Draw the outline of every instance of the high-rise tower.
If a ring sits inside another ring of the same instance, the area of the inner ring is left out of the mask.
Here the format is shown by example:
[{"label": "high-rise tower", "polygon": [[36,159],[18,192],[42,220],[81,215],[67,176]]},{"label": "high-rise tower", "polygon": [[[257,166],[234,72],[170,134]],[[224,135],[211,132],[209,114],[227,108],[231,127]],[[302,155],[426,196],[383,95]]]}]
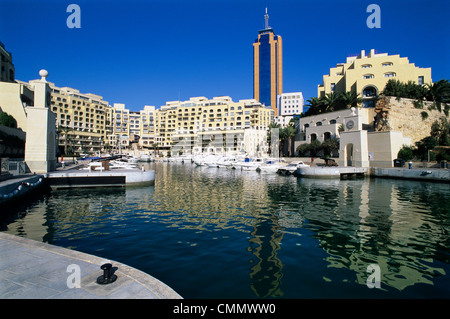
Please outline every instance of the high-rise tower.
[{"label": "high-rise tower", "polygon": [[283,84],[282,75],[282,39],[280,35],[275,35],[273,29],[270,27],[268,22],[269,18],[266,7],[265,22],[265,28],[259,31],[258,39],[253,43],[254,51],[254,71],[253,75],[254,79],[254,98],[267,106],[271,106],[276,116],[277,112],[276,102],[277,100],[277,95],[282,94],[282,88]]}]

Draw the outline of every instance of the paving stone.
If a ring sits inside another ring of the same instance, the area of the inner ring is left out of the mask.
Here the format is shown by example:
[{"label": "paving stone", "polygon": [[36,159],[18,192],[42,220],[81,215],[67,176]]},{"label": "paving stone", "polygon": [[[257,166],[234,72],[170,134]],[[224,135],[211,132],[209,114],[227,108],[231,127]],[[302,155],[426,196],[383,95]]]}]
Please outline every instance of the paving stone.
[{"label": "paving stone", "polygon": [[[168,286],[151,276],[130,266],[95,256],[16,236],[0,232],[0,299],[133,299],[181,299],[179,295]],[[96,282],[97,278],[104,272],[99,267],[106,262],[112,263],[117,280],[113,283],[106,285],[101,285]],[[78,265],[80,272],[80,287],[69,288],[68,282],[74,283],[70,280],[76,272],[68,268],[69,265]]]}]

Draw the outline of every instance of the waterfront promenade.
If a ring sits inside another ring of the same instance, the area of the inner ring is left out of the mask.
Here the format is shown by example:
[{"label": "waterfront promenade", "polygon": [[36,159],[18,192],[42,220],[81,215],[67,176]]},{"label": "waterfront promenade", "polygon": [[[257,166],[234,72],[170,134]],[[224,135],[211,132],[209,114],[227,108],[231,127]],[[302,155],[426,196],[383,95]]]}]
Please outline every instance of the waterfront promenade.
[{"label": "waterfront promenade", "polygon": [[[124,264],[91,255],[17,236],[4,233],[0,233],[0,299],[181,299],[180,295],[159,280],[143,272]],[[103,271],[99,268],[106,263],[111,263],[113,272],[117,277],[115,282],[105,285],[96,283],[97,278],[103,275]],[[79,288],[69,288],[78,282],[74,278],[78,272],[73,269],[79,269]]]}]

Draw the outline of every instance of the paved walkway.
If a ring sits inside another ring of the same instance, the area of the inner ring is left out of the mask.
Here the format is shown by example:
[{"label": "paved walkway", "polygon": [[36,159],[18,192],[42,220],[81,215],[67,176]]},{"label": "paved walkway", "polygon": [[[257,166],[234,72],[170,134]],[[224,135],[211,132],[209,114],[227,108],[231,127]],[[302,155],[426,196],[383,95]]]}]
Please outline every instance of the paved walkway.
[{"label": "paved walkway", "polygon": [[[91,255],[0,232],[0,299],[125,299],[129,298],[138,299],[178,299],[182,297],[166,285],[148,274],[126,265]],[[99,267],[105,263],[111,263],[117,280],[109,285],[101,285],[96,283],[97,278],[104,273]],[[77,267],[79,267],[79,288],[68,288],[76,282]]]}]

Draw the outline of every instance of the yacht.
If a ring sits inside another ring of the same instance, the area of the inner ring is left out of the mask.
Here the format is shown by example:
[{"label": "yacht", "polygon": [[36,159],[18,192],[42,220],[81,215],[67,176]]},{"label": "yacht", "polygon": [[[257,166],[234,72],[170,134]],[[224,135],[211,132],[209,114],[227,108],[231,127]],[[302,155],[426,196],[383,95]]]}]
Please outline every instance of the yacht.
[{"label": "yacht", "polygon": [[227,156],[220,160],[219,160],[217,164],[219,168],[232,168],[233,164],[239,161],[237,157],[233,156]]},{"label": "yacht", "polygon": [[194,159],[194,163],[198,166],[207,166],[209,162],[210,163],[214,163],[217,161],[217,157],[214,155],[203,155],[199,156],[196,156]]},{"label": "yacht", "polygon": [[262,158],[255,158],[248,161],[241,162],[238,166],[242,169],[240,170],[250,171],[254,171],[264,163],[264,159]]},{"label": "yacht", "polygon": [[310,167],[310,165],[306,164],[302,161],[295,161],[297,162],[293,162],[277,170],[277,173],[283,175],[290,175],[294,173],[299,167]]},{"label": "yacht", "polygon": [[148,155],[144,154],[140,156],[139,161],[142,162],[151,162],[151,157]]},{"label": "yacht", "polygon": [[276,173],[279,169],[283,168],[288,165],[284,159],[270,159],[266,161],[255,170],[265,173]]},{"label": "yacht", "polygon": [[127,163],[136,164],[139,162],[139,158],[134,156],[132,157],[128,157],[127,161],[129,162]]},{"label": "yacht", "polygon": [[119,160],[113,160],[109,162],[109,169],[137,169],[138,167],[137,161],[136,163],[130,163],[129,161]]}]

